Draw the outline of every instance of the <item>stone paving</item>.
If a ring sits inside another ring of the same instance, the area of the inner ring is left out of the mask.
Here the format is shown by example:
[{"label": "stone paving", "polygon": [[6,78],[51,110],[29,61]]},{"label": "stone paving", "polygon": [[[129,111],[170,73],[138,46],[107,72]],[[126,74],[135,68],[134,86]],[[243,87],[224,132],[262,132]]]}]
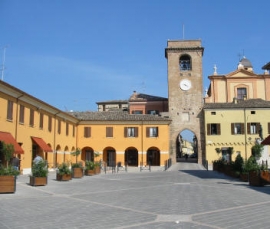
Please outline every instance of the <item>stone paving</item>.
[{"label": "stone paving", "polygon": [[17,180],[17,189],[15,194],[0,194],[0,229],[29,229],[48,228],[53,229],[116,228],[120,229],[128,228],[153,229],[162,228],[170,229],[179,228],[200,228],[204,229],[213,228],[270,228],[270,186],[260,187],[250,187],[248,183],[239,181],[213,171],[207,171],[198,165],[189,163],[179,163],[171,167],[168,171],[164,171],[160,168],[153,168],[151,172],[147,171],[140,172],[138,168],[129,168],[128,172],[110,173],[93,176],[86,176],[80,179],[73,179],[67,182],[60,182],[55,180],[55,172],[50,172],[47,186],[33,187],[29,185],[29,178],[26,174],[19,176]]}]

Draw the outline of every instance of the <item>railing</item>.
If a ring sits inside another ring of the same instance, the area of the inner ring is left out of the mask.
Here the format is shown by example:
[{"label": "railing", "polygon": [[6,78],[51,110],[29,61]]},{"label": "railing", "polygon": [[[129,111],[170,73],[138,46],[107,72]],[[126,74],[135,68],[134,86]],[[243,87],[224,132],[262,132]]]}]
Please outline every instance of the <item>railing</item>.
[{"label": "railing", "polygon": [[150,173],[151,171],[151,163],[150,162],[147,164],[143,165],[142,161],[141,163],[140,161],[140,172],[144,170],[149,170]]},{"label": "railing", "polygon": [[121,162],[118,162],[117,165],[117,174],[119,171],[123,171],[127,172],[127,163],[126,161],[124,166],[121,165]]}]

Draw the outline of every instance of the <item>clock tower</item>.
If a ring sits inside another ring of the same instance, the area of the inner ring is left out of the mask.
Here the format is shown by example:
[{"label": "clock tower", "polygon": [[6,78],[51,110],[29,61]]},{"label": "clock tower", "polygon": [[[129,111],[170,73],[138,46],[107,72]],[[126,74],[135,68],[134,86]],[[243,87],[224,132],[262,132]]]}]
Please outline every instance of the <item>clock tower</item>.
[{"label": "clock tower", "polygon": [[166,49],[165,50],[165,56],[167,59],[168,94],[169,111],[169,115],[172,120],[170,127],[170,156],[173,162],[177,162],[175,161],[181,147],[179,147],[180,137],[180,133],[184,130],[188,130],[194,133],[193,143],[197,146],[193,149],[197,152],[198,158],[198,163],[202,164],[204,157],[204,153],[202,153],[202,144],[204,137],[202,114],[203,100],[203,87],[202,64],[202,58],[204,49],[201,45],[201,40],[168,40]]}]

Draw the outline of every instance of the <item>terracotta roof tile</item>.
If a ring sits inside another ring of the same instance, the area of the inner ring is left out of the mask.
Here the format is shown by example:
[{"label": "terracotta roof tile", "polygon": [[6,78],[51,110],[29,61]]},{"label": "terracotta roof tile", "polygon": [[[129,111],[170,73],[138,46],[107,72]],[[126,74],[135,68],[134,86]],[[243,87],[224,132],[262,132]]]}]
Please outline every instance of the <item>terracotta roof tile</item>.
[{"label": "terracotta roof tile", "polygon": [[247,108],[270,108],[270,101],[266,101],[261,99],[249,99],[247,100],[237,100],[237,102],[227,103],[205,103],[203,108],[206,109],[228,109]]},{"label": "terracotta roof tile", "polygon": [[128,114],[127,112],[119,111],[113,111],[95,112],[87,111],[85,112],[70,112],[70,114],[80,120],[91,121],[170,121],[170,119],[163,117],[160,116],[147,114],[148,115],[138,114]]}]

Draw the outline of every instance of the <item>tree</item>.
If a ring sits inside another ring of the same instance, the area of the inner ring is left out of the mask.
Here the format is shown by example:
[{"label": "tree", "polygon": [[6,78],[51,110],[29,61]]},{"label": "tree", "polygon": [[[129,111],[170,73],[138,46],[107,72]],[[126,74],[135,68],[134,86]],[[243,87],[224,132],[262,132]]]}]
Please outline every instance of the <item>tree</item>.
[{"label": "tree", "polygon": [[73,156],[76,156],[76,165],[77,163],[77,157],[81,154],[81,150],[79,148],[75,148],[77,149],[73,152],[71,152],[72,157]]},{"label": "tree", "polygon": [[252,146],[251,151],[252,149],[252,155],[257,158],[261,157],[261,154],[263,150],[264,146],[260,144],[254,144],[256,145]]},{"label": "tree", "polygon": [[6,162],[6,167],[10,166],[9,165],[9,161],[10,161],[15,150],[14,151],[14,146],[13,144],[9,144],[4,142],[3,141],[1,145],[1,149],[0,153],[3,155]]}]

